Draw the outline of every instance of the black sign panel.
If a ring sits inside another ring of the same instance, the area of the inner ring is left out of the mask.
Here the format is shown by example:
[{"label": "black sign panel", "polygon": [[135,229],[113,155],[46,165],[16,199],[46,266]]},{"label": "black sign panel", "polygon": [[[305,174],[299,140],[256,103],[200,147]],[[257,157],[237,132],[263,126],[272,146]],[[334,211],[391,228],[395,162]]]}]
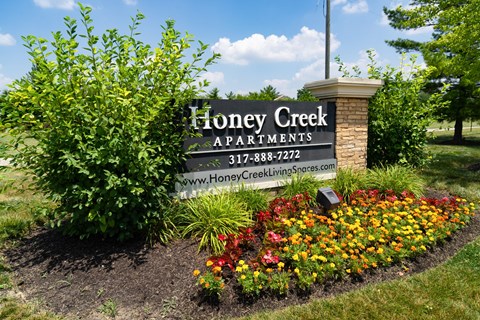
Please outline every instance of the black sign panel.
[{"label": "black sign panel", "polygon": [[198,138],[191,138],[186,141],[186,147],[193,145],[199,146],[191,154],[191,158],[187,162],[187,171],[192,172],[198,171],[243,168],[271,165],[279,165],[330,159],[334,159],[335,119],[335,104],[323,102],[273,101],[217,100],[194,100],[187,108],[189,119],[189,125],[197,130],[203,136]]}]

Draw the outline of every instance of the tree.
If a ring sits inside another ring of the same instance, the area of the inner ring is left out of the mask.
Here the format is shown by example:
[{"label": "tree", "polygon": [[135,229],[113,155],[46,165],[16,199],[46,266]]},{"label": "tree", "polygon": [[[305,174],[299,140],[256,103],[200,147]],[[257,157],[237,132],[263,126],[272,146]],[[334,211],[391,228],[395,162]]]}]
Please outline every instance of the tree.
[{"label": "tree", "polygon": [[272,85],[269,85],[261,89],[259,96],[259,100],[275,100],[278,96],[279,98],[280,94]]},{"label": "tree", "polygon": [[249,92],[247,95],[237,94],[236,95],[232,92],[226,95],[228,99],[245,100],[270,100],[270,101],[274,100],[280,96],[280,95],[277,90],[273,86],[269,85],[260,90],[260,92]]},{"label": "tree", "polygon": [[228,92],[226,95],[225,95],[228,100],[232,100],[235,99],[236,95],[235,94],[233,91]]},{"label": "tree", "polygon": [[393,28],[404,30],[409,30],[424,27],[433,27],[432,39],[425,42],[418,42],[407,39],[399,39],[386,42],[400,51],[417,51],[421,52],[427,64],[436,68],[436,72],[432,73],[432,78],[439,82],[444,82],[452,84],[445,98],[452,99],[448,108],[437,111],[439,119],[446,119],[455,121],[454,143],[462,143],[462,131],[463,121],[467,119],[480,119],[478,96],[478,89],[477,85],[480,81],[480,20],[477,15],[480,10],[480,0],[413,0],[408,8],[400,6],[394,9],[383,8]]},{"label": "tree", "polygon": [[318,99],[314,96],[312,95],[311,91],[305,88],[302,88],[297,90],[297,100],[300,101],[318,101]]},{"label": "tree", "polygon": [[[94,34],[93,21],[90,16],[92,9],[79,4],[83,33],[77,33],[79,23],[74,19],[65,16],[66,32],[55,32],[51,41],[33,36],[23,37],[33,65],[32,74],[14,82],[8,97],[9,106],[22,112],[9,118],[10,132],[16,139],[13,145],[20,145],[14,161],[35,174],[39,187],[57,203],[56,209],[46,214],[52,226],[61,227],[65,233],[82,238],[97,234],[122,240],[137,233],[157,228],[153,231],[164,242],[175,229],[174,220],[177,215],[169,199],[178,175],[188,155],[183,146],[185,138],[193,133],[185,128],[184,106],[202,93],[207,82],[198,80],[202,72],[217,59],[217,55],[203,59],[208,46],[200,42],[189,60],[185,56],[194,42],[190,34],[182,36],[174,27],[174,21],[167,21],[157,47],[153,48],[137,39],[139,26],[144,17],[140,12],[132,20],[129,34],[123,35],[116,29],[107,30],[101,37]],[[24,143],[27,138],[33,139],[36,143]]]},{"label": "tree", "polygon": [[219,93],[219,89],[215,87],[216,88],[214,88],[209,91],[207,95],[207,99],[221,99]]}]

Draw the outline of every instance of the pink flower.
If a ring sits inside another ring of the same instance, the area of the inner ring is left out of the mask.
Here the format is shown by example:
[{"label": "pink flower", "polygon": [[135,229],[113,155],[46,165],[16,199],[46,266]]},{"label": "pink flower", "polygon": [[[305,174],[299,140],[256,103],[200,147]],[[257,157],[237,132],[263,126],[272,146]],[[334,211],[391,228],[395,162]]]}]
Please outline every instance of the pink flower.
[{"label": "pink flower", "polygon": [[218,238],[220,241],[224,241],[228,238],[224,235],[220,234],[219,236],[218,234]]},{"label": "pink flower", "polygon": [[262,262],[266,264],[275,263],[273,264],[278,264],[279,260],[279,257],[277,256],[273,256],[271,250],[267,250],[266,254],[262,257]]},{"label": "pink flower", "polygon": [[272,231],[267,232],[268,240],[273,243],[281,242],[282,241],[282,237],[278,234],[276,234]]}]

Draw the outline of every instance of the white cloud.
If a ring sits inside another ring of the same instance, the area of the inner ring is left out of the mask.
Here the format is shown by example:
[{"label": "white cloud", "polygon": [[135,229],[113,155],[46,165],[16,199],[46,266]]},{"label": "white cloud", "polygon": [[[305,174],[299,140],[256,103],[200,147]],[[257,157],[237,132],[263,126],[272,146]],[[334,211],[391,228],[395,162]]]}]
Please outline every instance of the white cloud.
[{"label": "white cloud", "polygon": [[0,46],[12,46],[16,44],[16,40],[15,39],[12,35],[7,33],[8,34],[1,34],[0,32]]},{"label": "white cloud", "polygon": [[[222,54],[221,62],[242,65],[247,65],[253,61],[260,60],[274,62],[288,62],[309,61],[317,59],[323,56],[324,52],[325,34],[306,27],[302,27],[298,34],[289,39],[285,36],[270,35],[266,37],[261,34],[254,34],[244,39],[236,41],[232,43],[229,38],[220,38],[212,47],[212,51]],[[333,38],[331,44],[332,50],[337,49],[340,43]]]},{"label": "white cloud", "polygon": [[433,32],[433,26],[429,26],[425,27],[415,29],[407,30],[404,32],[408,35],[418,35],[429,34]]},{"label": "white cloud", "polygon": [[342,6],[342,11],[347,14],[351,14],[362,13],[368,12],[369,6],[368,8],[368,4],[366,0],[334,0],[332,3],[332,7],[337,6]]},{"label": "white cloud", "polygon": [[123,0],[123,2],[127,5],[129,5],[134,6],[138,4],[138,0]]},{"label": "white cloud", "polygon": [[0,91],[7,89],[7,84],[9,84],[14,81],[10,78],[0,73]]},{"label": "white cloud", "polygon": [[207,80],[210,84],[211,87],[213,87],[221,85],[224,83],[224,73],[222,72],[206,72],[199,78],[202,80]]},{"label": "white cloud", "polygon": [[[11,83],[12,81],[13,83],[13,79],[10,78],[1,73],[0,74],[0,91],[7,89],[7,87],[6,85]],[[0,63],[0,70],[2,69],[2,65]]]},{"label": "white cloud", "polygon": [[[295,73],[291,79],[279,79],[265,80],[264,83],[266,85],[270,84],[274,87],[281,93],[292,97],[296,97],[297,90],[303,87],[306,83],[324,79],[325,73],[325,64],[324,59],[319,59],[302,68]],[[361,71],[361,77],[367,77],[367,73],[369,61],[368,56],[366,51],[360,51],[358,54],[358,59],[353,62],[343,62],[349,71],[354,75],[352,69],[353,66],[358,66]],[[338,64],[332,62],[330,66],[330,74],[331,78],[344,76],[338,70]],[[386,65],[386,61],[381,60],[377,52],[375,59],[379,65]]]},{"label": "white cloud", "polygon": [[358,0],[355,2],[350,1],[342,7],[342,11],[347,14],[351,14],[364,13],[368,12],[369,9],[368,4],[365,0]]},{"label": "white cloud", "polygon": [[286,95],[293,98],[296,97],[296,92],[291,91],[291,89],[292,81],[288,80],[280,79],[273,79],[269,80],[263,80],[264,86],[272,85],[281,95]]},{"label": "white cloud", "polygon": [[335,6],[345,4],[347,3],[347,0],[335,0],[332,2],[332,6]]},{"label": "white cloud", "polygon": [[383,12],[382,11],[381,17],[379,23],[382,26],[389,26],[389,22],[390,22],[387,15]]},{"label": "white cloud", "polygon": [[42,8],[47,8],[45,9],[52,8],[67,10],[71,10],[75,7],[75,3],[74,0],[33,0],[36,5]]}]

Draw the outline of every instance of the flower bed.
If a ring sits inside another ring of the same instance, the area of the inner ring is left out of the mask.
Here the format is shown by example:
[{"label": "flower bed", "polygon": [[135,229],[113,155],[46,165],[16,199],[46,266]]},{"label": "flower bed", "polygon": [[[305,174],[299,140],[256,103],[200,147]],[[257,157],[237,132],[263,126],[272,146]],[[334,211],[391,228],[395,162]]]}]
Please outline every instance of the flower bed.
[{"label": "flower bed", "polygon": [[424,252],[446,238],[469,222],[474,213],[475,205],[457,197],[439,199],[417,198],[405,192],[397,197],[392,191],[382,194],[375,190],[360,190],[351,197],[349,203],[342,202],[339,208],[325,212],[315,206],[308,194],[300,194],[290,199],[278,198],[271,202],[269,210],[257,214],[256,224],[237,235],[220,235],[220,239],[225,245],[224,255],[210,257],[206,263],[207,270],[202,273],[198,270],[194,271],[198,284],[209,295],[220,295],[225,283],[236,281],[245,295],[256,296],[267,290],[280,295],[287,294],[291,285],[302,290],[309,290],[314,283],[320,283],[328,279],[361,274],[367,270],[390,265],[403,259],[415,256]]}]

